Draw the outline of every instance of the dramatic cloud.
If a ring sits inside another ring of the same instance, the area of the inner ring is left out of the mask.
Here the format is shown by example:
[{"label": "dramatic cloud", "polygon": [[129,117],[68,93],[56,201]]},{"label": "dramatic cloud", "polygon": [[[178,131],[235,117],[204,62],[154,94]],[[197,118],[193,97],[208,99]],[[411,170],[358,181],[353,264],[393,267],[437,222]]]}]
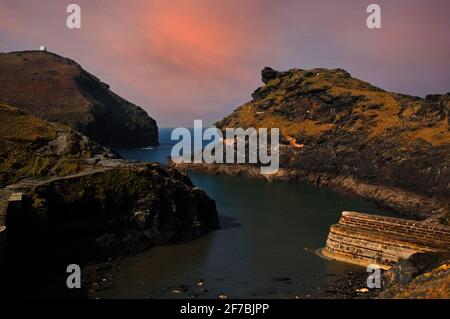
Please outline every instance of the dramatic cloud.
[{"label": "dramatic cloud", "polygon": [[[47,44],[49,50],[76,60],[85,68],[110,84],[117,93],[142,106],[163,126],[192,125],[194,119],[202,119],[208,123],[214,122],[250,98],[251,92],[260,84],[259,74],[262,67],[268,65],[279,69],[320,67],[343,67],[353,75],[389,90],[422,96],[428,93],[442,93],[450,91],[450,36],[450,4],[447,0],[425,1],[410,0],[376,1],[382,8],[382,30],[368,30],[365,24],[367,3],[359,0],[342,1],[260,0],[150,0],[129,0],[125,1],[87,0],[62,1],[54,0],[27,1],[23,0],[3,0],[0,4],[0,51],[11,51],[38,48],[40,44]],[[71,2],[79,3],[82,10],[82,30],[70,30],[65,27],[66,7]]]}]

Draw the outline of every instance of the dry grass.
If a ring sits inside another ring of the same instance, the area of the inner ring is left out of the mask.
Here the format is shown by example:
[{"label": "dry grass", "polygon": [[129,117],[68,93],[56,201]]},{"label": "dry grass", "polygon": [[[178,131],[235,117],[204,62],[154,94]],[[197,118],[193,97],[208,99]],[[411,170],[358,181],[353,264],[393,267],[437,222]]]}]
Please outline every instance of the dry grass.
[{"label": "dry grass", "polygon": [[45,121],[34,117],[7,105],[0,104],[0,186],[1,186],[25,176],[41,176],[47,173],[56,160],[52,155],[38,155],[34,151],[57,137],[56,129],[54,125]]},{"label": "dry grass", "polygon": [[56,131],[52,124],[29,115],[12,107],[0,103],[0,137],[4,140],[28,142],[35,142],[39,140],[50,140],[56,138]]},{"label": "dry grass", "polygon": [[[358,132],[365,132],[365,143],[369,143],[374,140],[382,138],[395,131],[407,146],[420,138],[434,146],[450,144],[450,133],[447,118],[436,121],[433,117],[433,106],[427,114],[419,112],[429,101],[400,95],[379,89],[368,83],[352,77],[342,70],[313,69],[304,71],[294,70],[270,81],[260,90],[268,93],[264,98],[250,101],[242,106],[224,120],[225,126],[236,127],[279,127],[283,135],[307,134],[313,136],[335,129],[346,131],[350,133]],[[323,108],[319,110],[320,106],[311,96],[318,94],[314,92],[325,92],[331,98],[335,100],[345,100],[356,101],[346,106],[347,111],[336,114],[336,120],[343,119],[338,126],[332,122],[317,121],[309,116],[302,120],[291,119],[287,117],[280,116],[273,111],[281,109],[288,110],[292,107],[287,101],[293,98],[299,100],[306,97],[310,104],[308,112],[323,112]],[[355,121],[349,121],[348,108]],[[260,105],[270,105],[262,110]]]},{"label": "dry grass", "polygon": [[80,121],[84,119],[92,104],[81,93],[77,86],[75,79],[80,73],[80,68],[75,63],[71,61],[46,52],[19,52],[17,53],[0,54],[0,92],[1,102],[17,106],[28,113],[42,118],[46,118],[52,120],[60,120],[68,123]]}]

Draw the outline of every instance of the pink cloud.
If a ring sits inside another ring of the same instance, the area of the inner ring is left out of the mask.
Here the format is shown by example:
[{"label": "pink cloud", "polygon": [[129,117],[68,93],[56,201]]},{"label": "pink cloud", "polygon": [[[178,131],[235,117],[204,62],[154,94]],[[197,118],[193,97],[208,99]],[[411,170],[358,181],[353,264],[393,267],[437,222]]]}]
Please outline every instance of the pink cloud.
[{"label": "pink cloud", "polygon": [[130,0],[126,1],[78,0],[82,10],[82,30],[68,30],[65,26],[65,3],[57,0],[26,1],[22,0],[4,0],[0,5],[0,50],[6,51],[37,48],[42,43],[47,44],[50,50],[74,59],[109,84],[117,93],[142,106],[162,125],[191,125],[193,119],[203,119],[211,124],[250,98],[251,92],[260,84],[259,75],[260,69],[267,65],[283,69],[294,67],[305,68],[318,66],[346,68],[354,75],[387,89],[418,95],[434,92],[449,91],[450,75],[450,41],[447,33],[450,28],[450,2],[442,0],[435,0],[431,6],[426,0],[379,1],[383,11],[383,29],[374,31],[365,28],[365,3],[355,0],[350,1],[252,0],[231,1],[219,0]]}]

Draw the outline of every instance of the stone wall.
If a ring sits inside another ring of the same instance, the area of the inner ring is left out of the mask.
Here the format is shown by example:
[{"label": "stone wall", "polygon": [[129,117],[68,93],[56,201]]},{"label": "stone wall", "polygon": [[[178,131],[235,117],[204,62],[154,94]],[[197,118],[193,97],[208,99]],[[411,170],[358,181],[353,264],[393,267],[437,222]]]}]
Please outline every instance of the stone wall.
[{"label": "stone wall", "polygon": [[435,252],[448,250],[450,246],[450,227],[410,220],[388,217],[351,212],[343,212],[338,224],[332,225],[328,236],[326,247],[322,252],[326,257],[338,260],[362,265],[377,264],[384,268],[388,268],[396,263],[401,259],[407,258],[413,254],[419,252]]}]

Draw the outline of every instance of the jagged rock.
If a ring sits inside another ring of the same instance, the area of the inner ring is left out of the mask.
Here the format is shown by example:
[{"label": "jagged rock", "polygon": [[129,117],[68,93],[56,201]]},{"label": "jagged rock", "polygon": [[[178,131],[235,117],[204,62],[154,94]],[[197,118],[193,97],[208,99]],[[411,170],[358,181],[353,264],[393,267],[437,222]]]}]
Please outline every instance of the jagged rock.
[{"label": "jagged rock", "polygon": [[148,210],[144,211],[142,210],[140,210],[134,213],[132,218],[133,220],[139,228],[145,228],[148,224],[150,216],[150,212]]},{"label": "jagged rock", "polygon": [[[173,169],[166,169],[155,163],[146,164],[120,159],[115,152],[98,144],[81,133],[63,124],[51,123],[13,107],[0,103],[0,227],[2,231],[1,245],[6,244],[7,249],[0,247],[5,267],[18,270],[1,273],[0,282],[9,292],[31,280],[24,269],[30,265],[22,260],[40,260],[38,273],[45,273],[37,287],[45,284],[49,273],[58,272],[73,263],[84,265],[90,262],[122,256],[141,251],[153,245],[173,243],[197,238],[220,226],[214,202],[200,188],[195,188],[188,177]],[[8,199],[15,193],[20,195],[21,201],[16,205],[8,205]],[[66,290],[65,279],[58,282],[58,289]],[[29,291],[32,296],[42,293]]]},{"label": "jagged rock", "polygon": [[390,269],[383,274],[382,285],[383,290],[378,297],[382,299],[389,298],[398,298],[402,299],[409,298],[441,298],[448,299],[450,296],[450,270],[449,257],[448,253],[435,254],[429,253],[417,253],[407,259],[400,262],[395,266]]},{"label": "jagged rock", "polygon": [[[115,257],[142,250],[156,244],[167,244],[197,238],[220,226],[214,202],[201,189],[192,187],[184,182],[185,178],[177,178],[181,175],[172,169],[166,169],[157,164],[146,164],[130,163],[126,166],[94,171],[43,181],[36,186],[24,191],[23,196],[29,199],[22,203],[20,210],[13,214],[21,218],[10,219],[7,230],[21,241],[35,237],[45,229],[45,233],[33,240],[33,245],[49,241],[47,249],[54,249],[66,247],[67,254],[61,250],[60,254],[81,262],[102,257]],[[46,210],[45,219],[40,214],[41,210]],[[8,244],[14,246],[18,242],[12,241]],[[73,251],[82,253],[78,255]]]},{"label": "jagged rock", "polygon": [[[253,93],[253,99],[238,108],[215,125],[221,129],[241,127],[276,127],[280,129],[282,142],[292,137],[304,148],[280,147],[280,167],[289,170],[301,170],[313,175],[322,174],[327,181],[332,176],[345,178],[351,177],[354,181],[379,187],[380,191],[366,196],[399,211],[409,206],[406,212],[411,215],[424,217],[432,215],[435,209],[450,206],[450,200],[450,99],[449,95],[434,95],[422,98],[388,92],[353,77],[344,70],[319,68],[310,70],[292,69],[283,73],[269,68],[263,68],[262,80],[265,84]],[[408,197],[400,195],[402,191],[431,199],[437,204],[417,210],[417,204],[408,201]],[[387,200],[380,198],[382,188],[397,189],[398,194]],[[356,193],[363,192],[357,189]]]},{"label": "jagged rock", "polygon": [[269,81],[278,77],[281,75],[281,72],[279,72],[269,67],[265,67],[262,71],[261,73],[262,79],[263,82],[267,84]]}]

